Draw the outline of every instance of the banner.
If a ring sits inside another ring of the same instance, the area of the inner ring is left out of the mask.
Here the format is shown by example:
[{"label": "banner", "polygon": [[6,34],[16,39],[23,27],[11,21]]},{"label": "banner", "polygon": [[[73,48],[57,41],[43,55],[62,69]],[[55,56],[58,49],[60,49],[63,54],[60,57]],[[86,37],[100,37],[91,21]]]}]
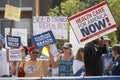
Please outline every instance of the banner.
[{"label": "banner", "polygon": [[32,40],[33,44],[37,47],[35,48],[41,48],[49,44],[55,43],[55,41],[56,41],[54,36],[51,30],[48,31],[34,36],[32,36]]},{"label": "banner", "polygon": [[21,9],[10,5],[6,4],[5,9],[5,14],[4,18],[11,19],[11,20],[20,21]]},{"label": "banner", "polygon": [[54,17],[50,16],[33,16],[33,35],[35,35],[45,32],[49,30],[53,30],[52,31],[56,39],[68,39],[68,32],[67,21],[67,17],[59,16],[52,16]]},{"label": "banner", "polygon": [[5,39],[1,33],[0,34],[0,39],[3,43],[4,45],[5,43]]},{"label": "banner", "polygon": [[68,18],[68,20],[70,23],[72,27],[73,31],[75,34],[77,38],[79,43],[87,43],[93,40],[99,38],[97,37],[102,36],[112,32],[116,30],[116,26],[117,26],[109,9],[107,5],[107,2],[103,1],[105,2],[102,2],[98,4],[83,11],[78,14],[72,16]]},{"label": "banner", "polygon": [[9,52],[9,61],[22,61],[22,53],[23,52],[19,51],[19,49],[10,49]]},{"label": "banner", "polygon": [[15,48],[19,48],[21,44],[21,37],[17,36],[9,36],[8,34],[6,38],[7,42],[7,47]]}]

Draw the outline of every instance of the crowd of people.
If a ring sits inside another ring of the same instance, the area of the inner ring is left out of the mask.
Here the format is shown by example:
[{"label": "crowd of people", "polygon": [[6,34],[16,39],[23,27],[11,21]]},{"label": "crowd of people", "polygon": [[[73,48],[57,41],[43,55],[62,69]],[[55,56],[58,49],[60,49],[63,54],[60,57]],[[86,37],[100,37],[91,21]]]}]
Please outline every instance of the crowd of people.
[{"label": "crowd of people", "polygon": [[42,53],[41,54],[41,50],[36,49],[35,45],[28,48],[25,46],[20,47],[19,50],[23,51],[22,52],[23,58],[22,56],[22,61],[18,62],[12,61],[14,62],[9,62],[5,59],[6,55],[8,52],[7,50],[3,48],[3,44],[1,39],[0,42],[0,77],[39,77],[44,77],[48,76],[48,72],[47,73],[48,68],[52,68],[49,71],[50,71],[49,76],[103,76],[120,75],[120,44],[117,44],[113,46],[110,46],[111,40],[107,37],[101,37],[101,38],[94,40],[88,43],[83,47],[80,47],[77,52],[76,55],[73,55],[72,50],[72,44],[68,42],[65,42],[63,46],[62,45],[63,51],[64,52],[60,53],[54,60],[51,50],[51,45],[47,45],[46,47],[48,48],[49,55],[49,59],[41,59],[40,57]]}]

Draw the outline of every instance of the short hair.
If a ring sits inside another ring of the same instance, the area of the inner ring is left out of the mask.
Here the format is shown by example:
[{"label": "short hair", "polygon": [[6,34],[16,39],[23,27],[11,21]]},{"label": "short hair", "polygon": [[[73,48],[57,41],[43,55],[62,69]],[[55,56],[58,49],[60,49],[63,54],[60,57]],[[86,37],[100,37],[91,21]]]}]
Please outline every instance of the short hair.
[{"label": "short hair", "polygon": [[116,51],[120,56],[120,44],[117,44],[113,46],[112,49],[114,51]]}]

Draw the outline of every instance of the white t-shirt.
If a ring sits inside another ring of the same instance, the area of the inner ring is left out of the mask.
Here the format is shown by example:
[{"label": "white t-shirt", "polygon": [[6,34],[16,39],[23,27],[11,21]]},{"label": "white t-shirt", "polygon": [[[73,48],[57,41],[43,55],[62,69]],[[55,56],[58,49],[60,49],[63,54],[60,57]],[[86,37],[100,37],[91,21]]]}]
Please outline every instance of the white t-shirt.
[{"label": "white t-shirt", "polygon": [[81,67],[82,69],[82,67],[84,64],[84,62],[78,60],[74,60],[73,63],[73,71],[74,75]]},{"label": "white t-shirt", "polygon": [[0,49],[0,76],[5,75],[9,75],[9,63],[7,61],[6,53],[6,49],[2,49],[1,51]]}]

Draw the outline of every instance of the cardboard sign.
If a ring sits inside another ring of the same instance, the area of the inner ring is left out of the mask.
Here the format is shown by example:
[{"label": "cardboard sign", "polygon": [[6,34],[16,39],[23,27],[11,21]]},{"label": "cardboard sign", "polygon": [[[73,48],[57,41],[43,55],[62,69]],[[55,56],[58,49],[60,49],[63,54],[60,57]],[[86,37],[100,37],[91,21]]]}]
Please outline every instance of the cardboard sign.
[{"label": "cardboard sign", "polygon": [[104,1],[104,2],[98,4],[92,7],[81,12],[80,13],[68,18],[68,21],[69,19],[71,26],[72,24],[72,28],[80,44],[81,43],[87,43],[93,40],[98,38],[98,36],[102,36],[112,32],[116,30],[116,24],[110,11],[107,5],[107,2]]},{"label": "cardboard sign", "polygon": [[37,48],[41,48],[49,44],[55,43],[56,40],[55,39],[53,34],[51,30],[48,31],[41,34],[36,35],[32,37],[32,41],[33,43],[36,47]]},{"label": "cardboard sign", "polygon": [[[21,43],[22,45],[27,46],[27,29],[20,29],[20,28],[12,28],[12,36],[20,36],[21,37]],[[5,28],[5,35],[9,35],[10,28]],[[7,46],[7,44],[5,45],[6,48],[10,48]],[[5,39],[6,39],[6,36],[5,36]],[[5,40],[6,41],[6,40]],[[7,43],[7,42],[6,42]]]},{"label": "cardboard sign", "polygon": [[21,9],[22,8],[19,8],[6,4],[5,9],[5,14],[4,18],[11,19],[11,20],[20,21]]},{"label": "cardboard sign", "polygon": [[7,46],[13,48],[19,48],[21,44],[21,37],[17,36],[11,36],[7,35],[6,39],[7,37],[6,41],[7,39]]},{"label": "cardboard sign", "polygon": [[9,52],[9,61],[22,61],[22,52],[17,49],[10,49]]},{"label": "cardboard sign", "polygon": [[4,45],[5,43],[5,39],[1,33],[0,34],[0,39],[3,43]]},{"label": "cardboard sign", "polygon": [[49,16],[33,16],[33,35],[35,35],[45,32],[49,30],[53,30],[52,31],[56,39],[68,39],[68,32],[67,21],[67,17],[59,16],[53,16],[55,17]]}]

